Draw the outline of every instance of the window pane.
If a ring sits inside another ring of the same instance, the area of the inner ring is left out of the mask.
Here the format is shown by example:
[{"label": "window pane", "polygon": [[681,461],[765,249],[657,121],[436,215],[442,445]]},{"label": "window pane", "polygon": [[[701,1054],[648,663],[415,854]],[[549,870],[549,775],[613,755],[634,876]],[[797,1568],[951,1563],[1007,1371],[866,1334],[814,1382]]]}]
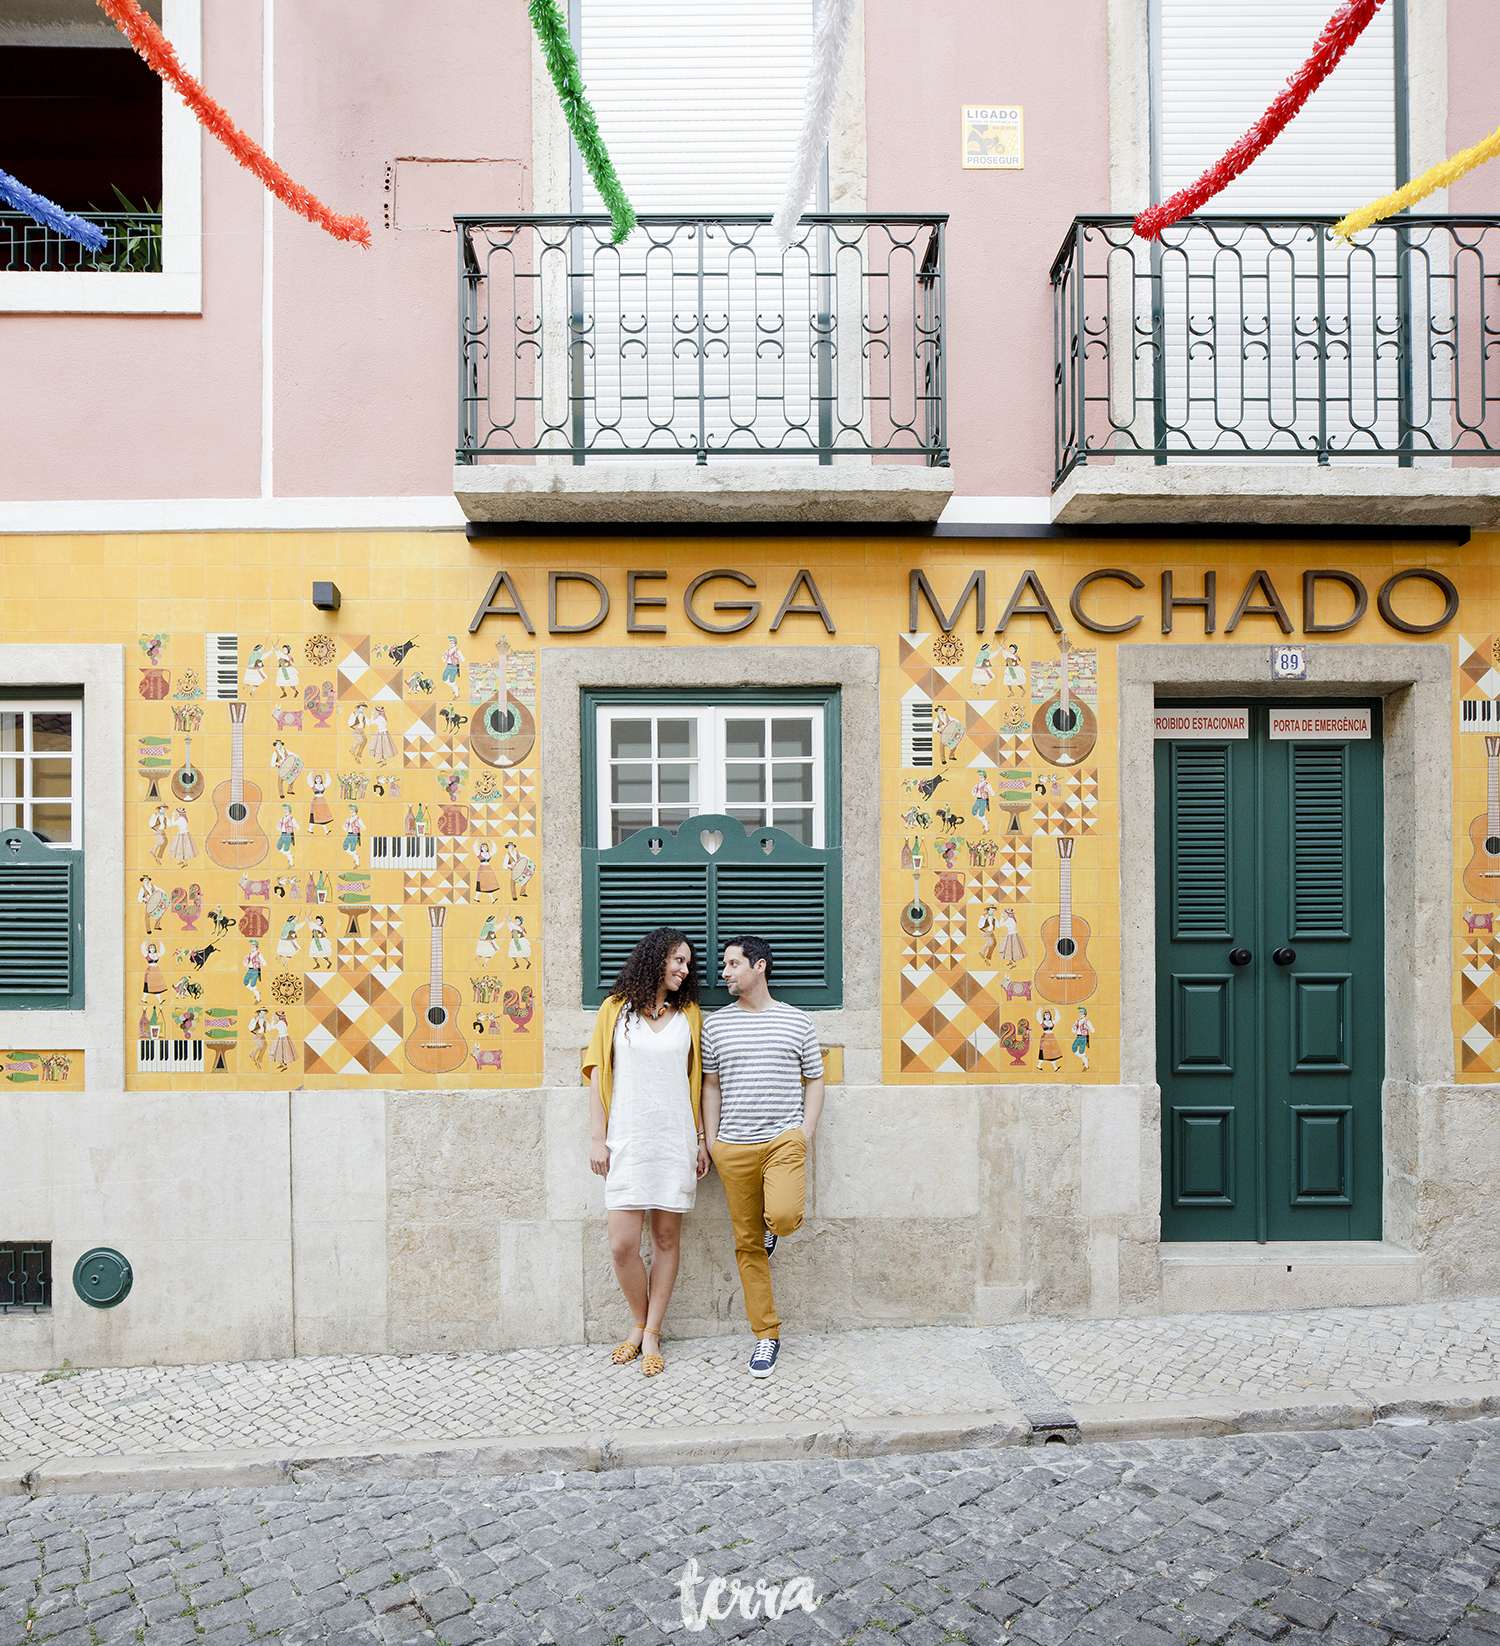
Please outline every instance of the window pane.
[{"label": "window pane", "polygon": [[32,761],[32,792],[34,796],[50,798],[68,798],[71,794],[72,761],[68,759],[48,758]]},{"label": "window pane", "polygon": [[661,759],[695,759],[697,755],[697,720],[664,720],[657,723],[658,754]]},{"label": "window pane", "polygon": [[730,807],[727,813],[750,829],[764,825],[767,817],[763,808],[758,810]]},{"label": "window pane", "polygon": [[779,808],[773,811],[772,823],[776,828],[784,830],[802,843],[809,846],[813,845],[812,813],[811,809],[801,810],[784,810]]},{"label": "window pane", "polygon": [[0,799],[0,828],[8,828],[21,825],[22,820],[21,815],[22,808],[14,802]]},{"label": "window pane", "polygon": [[798,758],[812,758],[812,723],[810,719],[773,719],[772,724],[772,755],[777,757]]},{"label": "window pane", "polygon": [[685,805],[697,801],[697,764],[663,764],[658,767],[658,798],[661,803]]},{"label": "window pane", "polygon": [[652,799],[652,767],[648,764],[617,765],[612,768],[612,784],[611,799],[617,804],[625,804],[650,806]]},{"label": "window pane", "polygon": [[697,806],[661,808],[659,812],[659,823],[669,832],[675,834],[682,823],[697,815]]},{"label": "window pane", "polygon": [[67,752],[72,750],[72,716],[70,712],[34,712],[32,722],[32,748],[39,752]]},{"label": "window pane", "polygon": [[735,805],[752,804],[765,801],[765,769],[763,765],[740,764],[726,765],[726,799],[732,813]]},{"label": "window pane", "polygon": [[71,806],[66,803],[49,802],[33,805],[31,829],[40,837],[51,844],[66,844],[71,842]]},{"label": "window pane", "polygon": [[0,758],[0,797],[7,798],[19,797],[25,793],[24,782],[25,761],[15,758]]},{"label": "window pane", "polygon": [[749,720],[727,720],[725,726],[726,745],[725,752],[727,759],[759,759],[765,756],[765,724],[763,719]]},{"label": "window pane", "polygon": [[0,752],[9,751],[19,751],[24,745],[24,715],[18,711],[0,711]]},{"label": "window pane", "polygon": [[612,812],[612,844],[618,845],[640,830],[651,826],[653,820],[650,809],[640,810],[618,811]]},{"label": "window pane", "polygon": [[778,764],[773,767],[772,800],[779,802],[802,802],[811,803],[813,799],[811,764]]},{"label": "window pane", "polygon": [[647,720],[637,720],[623,721],[617,720],[611,723],[611,754],[613,758],[648,759],[652,756],[651,737],[651,722]]}]

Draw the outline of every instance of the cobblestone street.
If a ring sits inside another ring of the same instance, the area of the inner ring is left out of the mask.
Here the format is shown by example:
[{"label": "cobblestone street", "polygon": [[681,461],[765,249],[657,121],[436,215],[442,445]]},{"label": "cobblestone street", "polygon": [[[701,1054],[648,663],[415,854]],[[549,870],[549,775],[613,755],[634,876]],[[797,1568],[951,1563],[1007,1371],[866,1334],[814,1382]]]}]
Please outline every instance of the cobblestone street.
[{"label": "cobblestone street", "polygon": [[94,1456],[541,1434],[615,1424],[638,1429],[934,1413],[989,1413],[1019,1406],[1056,1408],[1102,1401],[1146,1402],[1219,1395],[1263,1396],[1353,1386],[1432,1383],[1477,1384],[1500,1380],[1500,1307],[1483,1299],[1372,1308],[1086,1320],[1034,1320],[1003,1327],[889,1329],[822,1335],[789,1332],[775,1379],[755,1384],[746,1378],[747,1335],[666,1341],[667,1375],[651,1381],[620,1373],[597,1344],[482,1353],[322,1357],[190,1366],[146,1366],[0,1374],[0,1457]]},{"label": "cobblestone street", "polygon": [[716,1635],[817,1642],[1094,1641],[1133,1645],[1414,1641],[1489,1646],[1500,1640],[1500,1422],[1483,1420],[1334,1433],[939,1454],[910,1459],[747,1465],[435,1482],[379,1482],[183,1493],[0,1500],[0,1646],[198,1646],[244,1646],[257,1637],[302,1642],[556,1642],[560,1646],[641,1646],[683,1629],[677,1581],[690,1558],[702,1576],[777,1584],[804,1574],[819,1602],[815,1613],[709,1623]]}]

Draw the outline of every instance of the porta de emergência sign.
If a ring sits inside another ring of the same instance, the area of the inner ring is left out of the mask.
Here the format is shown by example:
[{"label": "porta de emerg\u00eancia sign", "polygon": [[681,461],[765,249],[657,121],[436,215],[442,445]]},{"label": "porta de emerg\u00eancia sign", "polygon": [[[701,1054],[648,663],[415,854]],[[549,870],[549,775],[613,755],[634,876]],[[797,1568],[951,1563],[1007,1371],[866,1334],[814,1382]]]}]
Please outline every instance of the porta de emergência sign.
[{"label": "porta de emerg\u00eancia sign", "polygon": [[[1425,566],[1397,570],[1379,586],[1375,597],[1378,614],[1387,627],[1405,634],[1432,634],[1446,627],[1459,614],[1458,588],[1448,576]],[[1369,591],[1357,574],[1324,567],[1301,572],[1301,633],[1338,634],[1356,626],[1368,611]],[[707,634],[734,635],[756,624],[765,604],[759,599],[713,599],[728,591],[705,586],[725,581],[758,592],[757,580],[734,568],[713,568],[691,578],[682,594],[683,611],[693,627]],[[578,636],[600,628],[612,609],[611,593],[603,578],[581,571],[548,571],[547,633]],[[986,570],[972,570],[948,610],[925,570],[909,570],[909,632],[918,632],[922,603],[944,632],[951,632],[972,600],[976,634],[985,633],[988,613]],[[1161,634],[1172,634],[1177,612],[1194,613],[1205,635],[1219,633],[1220,597],[1216,570],[1201,573],[1201,590],[1169,569],[1159,572]],[[642,621],[642,613],[664,614],[669,604],[669,572],[651,568],[624,571],[626,633],[659,636],[669,633],[666,621]],[[1128,569],[1113,567],[1089,571],[1073,585],[1066,602],[1073,619],[1087,631],[1104,635],[1129,633],[1143,623],[1144,612],[1118,623],[1100,622],[1084,603],[1092,584],[1108,580],[1142,592],[1146,581]],[[1246,616],[1270,616],[1285,634],[1294,632],[1294,623],[1269,571],[1258,568],[1249,574],[1222,632],[1232,635]],[[1038,571],[1022,570],[991,631],[1001,635],[1016,617],[1041,616],[1059,634],[1064,625]],[[774,634],[789,616],[818,618],[829,635],[837,632],[834,618],[810,570],[801,567],[794,574],[768,628]],[[497,570],[468,628],[475,633],[487,617],[516,618],[530,635],[537,630],[508,570]],[[1393,602],[1402,584],[1412,581],[1429,583],[1442,593],[1446,605],[1436,621],[1424,624],[1399,615]],[[559,620],[559,591],[590,590],[595,609],[580,622]],[[1342,587],[1353,609],[1338,621],[1319,620],[1319,600],[1329,584]],[[704,614],[704,605],[728,620],[719,622]]]}]

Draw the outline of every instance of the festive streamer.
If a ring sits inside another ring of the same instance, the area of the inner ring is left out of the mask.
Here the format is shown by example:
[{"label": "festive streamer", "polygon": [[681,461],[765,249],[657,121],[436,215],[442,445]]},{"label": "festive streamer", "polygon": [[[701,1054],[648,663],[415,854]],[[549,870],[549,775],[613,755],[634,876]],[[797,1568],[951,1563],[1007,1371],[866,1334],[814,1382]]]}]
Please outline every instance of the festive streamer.
[{"label": "festive streamer", "polygon": [[813,191],[818,164],[829,141],[857,0],[823,0],[818,11],[799,145],[786,193],[773,221],[773,230],[782,251],[789,247],[795,227]]},{"label": "festive streamer", "polygon": [[1470,171],[1500,155],[1500,127],[1495,132],[1477,144],[1435,164],[1417,178],[1397,190],[1347,215],[1333,226],[1333,234],[1348,239],[1362,229],[1399,212],[1437,190],[1447,187]]},{"label": "festive streamer", "polygon": [[636,215],[624,193],[599,132],[595,116],[586,94],[578,60],[556,0],[529,0],[529,13],[569,127],[583,160],[612,219],[612,243],[624,241],[636,224]]},{"label": "festive streamer", "polygon": [[277,198],[294,211],[341,240],[354,241],[368,248],[372,244],[368,223],[362,217],[335,214],[293,180],[256,143],[237,128],[224,110],[208,95],[199,82],[182,68],[174,49],[154,22],[134,0],[98,0],[99,4],[149,66],[183,98],[205,128]]},{"label": "festive streamer", "polygon": [[1311,54],[1251,129],[1193,184],[1138,215],[1134,223],[1135,233],[1146,240],[1156,239],[1165,228],[1193,213],[1245,171],[1289,123],[1371,21],[1384,0],[1348,0],[1336,10],[1318,38]]},{"label": "festive streamer", "polygon": [[82,244],[91,251],[100,251],[105,247],[107,237],[99,227],[65,211],[50,200],[34,192],[8,173],[0,169],[0,199],[13,209],[24,213],[57,234]]}]

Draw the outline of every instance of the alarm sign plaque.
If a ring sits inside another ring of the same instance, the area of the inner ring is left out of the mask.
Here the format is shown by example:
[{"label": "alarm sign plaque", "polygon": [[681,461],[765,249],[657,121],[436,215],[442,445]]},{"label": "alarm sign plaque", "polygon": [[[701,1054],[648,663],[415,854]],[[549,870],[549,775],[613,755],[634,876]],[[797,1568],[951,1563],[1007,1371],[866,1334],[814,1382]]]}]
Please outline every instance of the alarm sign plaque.
[{"label": "alarm sign plaque", "polygon": [[962,105],[961,131],[962,135],[961,160],[963,169],[1024,169],[1023,112],[1020,105],[997,104]]}]

